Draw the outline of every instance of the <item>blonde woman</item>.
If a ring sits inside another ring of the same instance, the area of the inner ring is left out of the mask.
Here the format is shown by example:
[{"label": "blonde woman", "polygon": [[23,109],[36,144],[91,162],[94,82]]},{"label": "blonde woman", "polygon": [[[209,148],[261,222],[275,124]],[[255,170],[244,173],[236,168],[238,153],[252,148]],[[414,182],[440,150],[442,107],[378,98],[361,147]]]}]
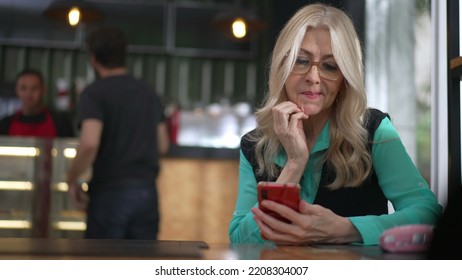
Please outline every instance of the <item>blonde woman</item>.
[{"label": "blonde woman", "polygon": [[[321,4],[312,4],[302,8],[292,17],[281,31],[273,51],[269,75],[268,92],[264,105],[256,112],[258,127],[244,136],[241,141],[239,189],[235,212],[229,226],[229,235],[232,243],[255,243],[264,242],[261,236],[277,244],[341,243],[378,244],[380,235],[386,228],[406,224],[435,224],[442,210],[435,196],[409,157],[387,114],[375,109],[368,109],[364,85],[362,54],[360,43],[351,20],[342,10]],[[301,200],[298,211],[272,201],[264,200],[261,205],[287,219],[289,223],[280,221],[258,209],[256,184],[260,181],[274,181],[280,183],[295,183],[301,185]],[[392,203],[396,212],[388,214],[387,201]]]}]

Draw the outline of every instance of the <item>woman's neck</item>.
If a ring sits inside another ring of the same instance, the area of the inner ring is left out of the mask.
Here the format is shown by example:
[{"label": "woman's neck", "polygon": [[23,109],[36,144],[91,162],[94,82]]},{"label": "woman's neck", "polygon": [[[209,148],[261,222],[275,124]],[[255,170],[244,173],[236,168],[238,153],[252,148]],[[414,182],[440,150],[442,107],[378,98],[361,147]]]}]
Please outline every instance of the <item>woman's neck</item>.
[{"label": "woman's neck", "polygon": [[321,114],[314,115],[309,117],[308,119],[304,121],[303,125],[304,131],[309,149],[313,147],[315,142],[329,118],[330,114],[325,114],[321,113]]}]

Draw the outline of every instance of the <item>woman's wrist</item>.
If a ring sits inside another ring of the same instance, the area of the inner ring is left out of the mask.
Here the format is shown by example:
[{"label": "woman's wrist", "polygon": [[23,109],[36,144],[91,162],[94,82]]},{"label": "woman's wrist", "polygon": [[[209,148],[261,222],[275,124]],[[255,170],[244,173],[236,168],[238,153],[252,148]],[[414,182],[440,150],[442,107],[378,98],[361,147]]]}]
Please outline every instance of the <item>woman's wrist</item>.
[{"label": "woman's wrist", "polygon": [[299,183],[302,176],[305,168],[306,162],[300,163],[295,162],[297,161],[291,161],[289,160],[284,167],[279,177],[278,178],[277,182],[286,183]]},{"label": "woman's wrist", "polygon": [[341,217],[338,227],[335,227],[338,234],[338,239],[333,242],[336,243],[347,243],[362,242],[362,237],[358,230],[356,228],[351,222],[348,218]]}]

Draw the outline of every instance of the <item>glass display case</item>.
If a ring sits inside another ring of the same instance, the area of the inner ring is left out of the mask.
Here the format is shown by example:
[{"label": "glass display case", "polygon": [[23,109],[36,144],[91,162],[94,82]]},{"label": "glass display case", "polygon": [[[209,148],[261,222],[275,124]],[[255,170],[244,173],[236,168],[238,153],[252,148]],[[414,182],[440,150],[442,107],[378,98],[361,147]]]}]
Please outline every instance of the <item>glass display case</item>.
[{"label": "glass display case", "polygon": [[[38,213],[34,214],[34,208],[39,208],[34,200],[39,198],[43,185],[50,173],[47,169],[47,162],[43,156],[48,144],[44,141],[33,138],[24,138],[9,137],[0,139],[0,237],[27,237],[40,236],[40,228],[34,222],[44,218]],[[40,213],[42,209],[37,209]]]},{"label": "glass display case", "polygon": [[[61,139],[51,140],[28,137],[0,137],[0,237],[52,237],[61,238],[82,237],[85,226],[85,213],[74,208],[67,193],[66,172],[70,164],[70,160],[74,157],[78,139]],[[85,183],[91,174],[89,170],[81,179],[83,188],[87,187]]]},{"label": "glass display case", "polygon": [[[86,227],[86,212],[76,210],[70,199],[66,182],[66,174],[76,153],[78,139],[68,138],[49,140],[35,138],[5,137],[0,137],[0,237],[72,238],[83,238]],[[206,147],[189,147],[172,145],[168,155],[161,158],[161,171],[158,178],[159,205],[162,217],[160,227],[159,240],[203,240],[207,242],[228,242],[227,224],[232,215],[237,194],[239,149],[221,149]],[[90,168],[79,179],[84,190],[88,190],[87,183],[91,176]],[[209,216],[210,211],[217,215]]]},{"label": "glass display case", "polygon": [[[75,157],[78,140],[71,138],[62,138],[53,141],[52,158],[52,173],[50,188],[51,186],[51,202],[49,226],[49,237],[64,238],[81,238],[86,227],[85,218],[85,212],[77,210],[73,206],[68,193],[68,187],[66,183],[66,175],[67,171],[70,167],[71,161]],[[91,170],[87,170],[80,179],[83,188],[86,192],[88,188],[86,183],[90,180]]]}]

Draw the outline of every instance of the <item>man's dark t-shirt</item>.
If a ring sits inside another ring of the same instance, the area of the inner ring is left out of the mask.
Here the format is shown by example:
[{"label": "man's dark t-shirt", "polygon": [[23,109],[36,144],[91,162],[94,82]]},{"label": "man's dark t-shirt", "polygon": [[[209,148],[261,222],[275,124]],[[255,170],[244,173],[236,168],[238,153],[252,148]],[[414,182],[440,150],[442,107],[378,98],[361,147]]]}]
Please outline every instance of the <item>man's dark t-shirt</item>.
[{"label": "man's dark t-shirt", "polygon": [[97,119],[103,122],[103,127],[98,154],[93,164],[89,191],[93,192],[106,187],[114,188],[121,187],[130,182],[137,182],[155,185],[155,181],[159,171],[157,129],[158,123],[164,121],[163,108],[159,96],[146,84],[128,75],[108,77],[94,82],[83,91],[80,98],[78,117],[79,126],[85,119]]}]

